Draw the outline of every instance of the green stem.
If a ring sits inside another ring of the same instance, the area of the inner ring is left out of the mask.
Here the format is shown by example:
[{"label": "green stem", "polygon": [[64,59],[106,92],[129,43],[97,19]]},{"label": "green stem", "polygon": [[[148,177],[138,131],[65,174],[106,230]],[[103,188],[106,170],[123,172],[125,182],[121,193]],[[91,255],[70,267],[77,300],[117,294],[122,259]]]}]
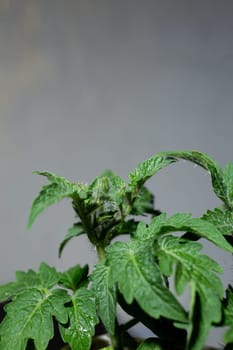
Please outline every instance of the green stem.
[{"label": "green stem", "polygon": [[104,247],[102,245],[98,245],[96,246],[98,257],[100,262],[103,262],[106,258]]}]

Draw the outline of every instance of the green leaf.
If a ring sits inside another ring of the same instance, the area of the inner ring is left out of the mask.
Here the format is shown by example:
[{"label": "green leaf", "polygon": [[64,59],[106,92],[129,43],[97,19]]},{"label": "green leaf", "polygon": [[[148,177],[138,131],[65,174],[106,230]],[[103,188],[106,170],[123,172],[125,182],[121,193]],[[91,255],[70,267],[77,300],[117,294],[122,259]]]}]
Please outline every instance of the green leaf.
[{"label": "green leaf", "polygon": [[88,265],[86,265],[83,267],[79,266],[81,265],[77,265],[75,266],[70,268],[66,271],[59,274],[60,278],[59,279],[59,284],[65,287],[66,288],[73,290],[71,291],[76,291],[79,286],[82,282],[87,280],[88,270]]},{"label": "green leaf", "polygon": [[139,164],[133,172],[129,173],[130,184],[129,185],[130,188],[141,188],[145,182],[160,170],[176,161],[175,158],[169,156],[158,154],[156,155],[151,157],[147,160]]},{"label": "green leaf", "polygon": [[155,213],[154,204],[154,195],[144,186],[143,186],[138,193],[133,203],[132,210],[131,214],[136,215],[144,215],[148,213],[149,214],[153,214]]},{"label": "green leaf", "polygon": [[133,220],[135,219],[129,219],[131,220],[121,222],[115,226],[113,230],[112,237],[115,237],[120,235],[124,235],[128,234],[129,235],[134,236],[137,229],[138,223],[138,221]]},{"label": "green leaf", "polygon": [[233,286],[229,286],[226,291],[226,298],[225,298],[223,303],[224,309],[224,325],[232,325],[233,327]]},{"label": "green leaf", "polygon": [[18,294],[25,291],[26,289],[30,289],[33,287],[40,287],[41,285],[40,279],[38,275],[35,271],[31,270],[27,271],[28,272],[18,271],[16,273],[16,280],[15,282],[11,282],[0,286],[0,302],[2,302],[11,299]]},{"label": "green leaf", "polygon": [[151,253],[150,246],[134,240],[129,241],[131,242],[116,242],[106,248],[107,256],[110,268],[110,280],[112,285],[117,283],[120,291],[123,295],[127,303],[131,304],[135,299],[144,311],[145,311],[151,316],[157,318],[162,316],[183,322],[187,321],[185,312],[179,303],[171,293],[164,285],[161,273]]},{"label": "green leaf", "polygon": [[69,344],[72,350],[82,349],[83,350],[89,350],[91,345],[92,340],[95,330],[95,326],[98,322],[98,318],[96,312],[95,304],[92,297],[92,293],[86,288],[82,287],[75,292],[71,297],[71,301],[66,307],[68,314],[69,318],[69,322],[67,326],[59,325],[60,332],[64,341]]},{"label": "green leaf", "polygon": [[54,268],[49,266],[45,262],[40,265],[39,273],[32,270],[28,270],[27,272],[21,271],[16,271],[16,281],[5,284],[0,286],[0,302],[2,302],[11,299],[17,295],[24,292],[28,289],[35,288],[48,288],[52,287],[57,284],[59,278],[58,274]]},{"label": "green leaf", "polygon": [[229,343],[233,343],[233,325],[232,325],[229,330],[225,333],[224,337],[224,341],[228,344]]},{"label": "green leaf", "polygon": [[64,178],[51,173],[45,172],[34,172],[40,175],[46,176],[51,183],[49,185],[43,186],[39,194],[33,202],[32,207],[30,211],[28,223],[28,228],[30,228],[38,216],[40,214],[49,206],[57,202],[66,197],[72,198],[74,194],[82,197],[84,192],[83,186],[76,184],[70,182]]},{"label": "green leaf", "polygon": [[184,240],[177,237],[169,236],[164,236],[154,242],[154,254],[158,257],[161,270],[168,277],[172,275],[173,271],[173,265],[176,265],[175,276],[175,285],[177,293],[182,294],[188,282],[195,286],[199,296],[201,305],[200,317],[199,321],[201,325],[199,328],[198,334],[195,334],[195,340],[191,337],[193,343],[189,349],[192,350],[197,350],[202,348],[213,322],[219,322],[221,318],[221,299],[223,296],[223,285],[216,273],[222,273],[221,267],[213,260],[207,256],[200,254],[201,244]]},{"label": "green leaf", "polygon": [[86,214],[91,215],[89,220],[95,227],[96,231],[106,232],[120,221],[126,205],[127,205],[125,192],[126,186],[125,182],[121,178],[110,171],[106,171],[104,174],[94,179],[88,189],[88,198],[85,202],[85,210]]},{"label": "green leaf", "polygon": [[45,263],[41,263],[40,266],[38,275],[40,280],[41,286],[41,287],[45,288],[49,288],[48,289],[53,287],[57,284],[59,276],[54,267],[51,267]]},{"label": "green leaf", "polygon": [[138,346],[137,350],[163,350],[163,349],[165,350],[166,348],[162,346],[160,341],[158,339],[154,338],[149,338],[144,341]]},{"label": "green leaf", "polygon": [[225,184],[224,174],[221,168],[218,163],[217,163],[210,157],[206,154],[196,151],[170,151],[161,153],[165,156],[173,157],[190,161],[200,166],[209,172],[211,177],[213,189],[218,198],[220,198],[229,208],[230,204],[228,198],[228,191],[226,183]]},{"label": "green leaf", "polygon": [[14,282],[10,282],[6,284],[0,286],[0,303],[4,302],[10,299],[17,294],[19,294],[23,289],[24,291],[24,285],[19,283]]},{"label": "green leaf", "polygon": [[5,308],[7,315],[0,326],[0,350],[25,350],[28,339],[33,339],[37,350],[45,350],[54,333],[52,317],[54,316],[59,322],[66,323],[67,321],[67,315],[63,304],[68,301],[68,296],[66,292],[62,290],[55,290],[51,292],[35,289],[27,290],[16,297],[13,302],[9,303]]},{"label": "green leaf", "polygon": [[224,178],[227,188],[227,192],[228,200],[233,206],[233,164],[232,162],[228,162],[224,170]]},{"label": "green leaf", "polygon": [[92,286],[92,290],[94,291],[98,313],[105,327],[110,334],[115,334],[115,328],[116,306],[116,289],[115,285],[110,286],[109,276],[110,272],[110,267],[103,264],[97,264],[91,276]]},{"label": "green leaf", "polygon": [[173,215],[169,218],[166,217],[166,213],[162,213],[160,216],[154,217],[149,225],[143,228],[138,226],[138,230],[136,233],[136,238],[144,240],[153,239],[159,236],[166,234],[170,232],[181,231],[189,231],[195,233],[201,237],[203,237],[207,239],[219,247],[233,253],[233,248],[226,240],[222,234],[214,224],[205,220],[197,218],[192,218],[190,213],[178,213]]},{"label": "green leaf", "polygon": [[230,327],[224,336],[224,339],[226,343],[233,343],[233,287],[231,286],[230,285],[226,291],[226,298],[225,298],[223,303],[224,309],[224,325],[230,326]]},{"label": "green leaf", "polygon": [[59,322],[66,323],[68,319],[66,310],[64,304],[69,301],[69,296],[65,290],[57,289],[53,289],[57,284],[59,279],[59,275],[54,268],[42,263],[37,274],[33,269],[26,272],[18,271],[16,274],[16,281],[1,287],[2,288],[0,294],[5,292],[9,298],[13,300],[5,306],[6,315],[0,326],[0,350],[24,350],[29,339],[33,339],[37,350],[44,350],[47,346],[49,341],[53,336],[53,322],[52,317],[55,317]]},{"label": "green leaf", "polygon": [[85,231],[82,224],[80,223],[75,223],[72,227],[68,229],[68,233],[66,235],[64,239],[61,243],[59,247],[59,257],[61,257],[63,251],[66,245],[72,238],[77,237],[85,233]]},{"label": "green leaf", "polygon": [[109,199],[114,202],[118,204],[118,205],[123,203],[124,201],[126,187],[126,183],[125,182],[122,178],[111,171],[110,170],[106,170],[101,176],[99,176],[93,180],[88,189],[94,201],[94,202],[98,202],[104,199]]},{"label": "green leaf", "polygon": [[226,209],[220,208],[216,208],[213,210],[207,210],[206,215],[205,213],[202,217],[203,219],[208,221],[215,225],[215,226],[222,234],[223,235],[232,235],[233,233],[233,213],[230,211]]},{"label": "green leaf", "polygon": [[109,171],[103,174],[104,177],[108,179],[108,187],[109,185],[108,193],[109,197],[115,202],[119,205],[122,205],[124,202],[126,188],[126,184],[124,180],[119,176]]},{"label": "green leaf", "polygon": [[188,281],[194,281],[197,285],[197,286],[204,290],[214,290],[213,295],[217,295],[220,299],[223,295],[223,287],[220,278],[214,272],[223,273],[222,269],[214,260],[207,256],[200,253],[202,246],[200,243],[188,241],[182,239],[178,237],[169,236],[162,236],[154,242],[154,253],[159,259],[159,264],[162,271],[168,277],[173,273],[173,265],[177,263],[177,269],[175,274],[176,278],[176,286],[178,294],[182,293]]}]

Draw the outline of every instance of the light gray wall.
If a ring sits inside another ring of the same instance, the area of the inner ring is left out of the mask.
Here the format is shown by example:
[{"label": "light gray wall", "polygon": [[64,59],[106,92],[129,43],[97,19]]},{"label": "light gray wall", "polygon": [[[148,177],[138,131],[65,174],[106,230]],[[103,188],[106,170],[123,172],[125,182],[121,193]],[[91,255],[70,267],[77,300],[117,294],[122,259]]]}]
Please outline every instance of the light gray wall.
[{"label": "light gray wall", "polygon": [[[193,1],[169,0],[116,0],[68,0],[64,1],[2,0],[0,4],[1,19],[0,26],[0,162],[0,222],[1,234],[0,257],[0,281],[4,282],[13,278],[15,269],[37,268],[42,259],[64,270],[78,260],[83,263],[90,258],[93,265],[96,261],[94,249],[83,239],[74,241],[65,250],[62,260],[57,259],[57,248],[67,229],[73,221],[73,214],[67,201],[55,206],[40,217],[29,234],[25,229],[29,208],[43,181],[30,173],[35,169],[53,171],[70,179],[88,182],[106,168],[112,168],[123,177],[141,161],[161,150],[196,149],[209,153],[222,165],[232,159],[233,103],[233,2],[229,0],[197,0]],[[187,163],[182,163],[162,172],[149,183],[157,195],[157,206],[170,214],[180,210],[193,212],[196,216],[201,215],[206,208],[217,206],[218,202],[210,190],[210,181],[203,171]],[[231,261],[229,256],[218,256],[224,267]],[[211,343],[219,342],[219,335],[213,333]],[[227,266],[225,280],[231,276],[232,268]],[[215,256],[219,253],[209,246]]]}]

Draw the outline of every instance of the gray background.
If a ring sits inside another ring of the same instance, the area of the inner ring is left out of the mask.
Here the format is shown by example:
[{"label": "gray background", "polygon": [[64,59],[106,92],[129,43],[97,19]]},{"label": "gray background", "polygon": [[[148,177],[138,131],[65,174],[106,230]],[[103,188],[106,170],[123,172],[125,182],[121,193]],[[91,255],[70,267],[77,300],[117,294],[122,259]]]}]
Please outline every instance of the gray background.
[{"label": "gray background", "polygon": [[[31,175],[33,170],[48,170],[67,177],[71,180],[88,182],[106,168],[111,168],[124,177],[141,161],[159,151],[182,149],[196,149],[211,154],[223,167],[228,160],[232,160],[233,98],[233,2],[229,0],[178,1],[170,0],[117,1],[107,0],[49,0],[0,0],[0,155],[1,166],[0,177],[0,224],[1,234],[0,257],[0,282],[11,280],[16,269],[37,268],[42,259],[62,270],[79,261],[83,264],[88,258],[92,265],[96,262],[95,251],[83,238],[74,241],[67,247],[61,260],[57,258],[57,248],[67,229],[73,223],[73,213],[66,201],[51,208],[40,217],[30,232],[26,232],[27,215],[33,199],[44,182],[41,178]],[[163,171],[149,182],[149,186],[156,194],[157,206],[170,214],[180,211],[192,211],[194,216],[200,216],[207,207],[212,208],[220,204],[212,193],[208,174],[188,163],[182,162]],[[224,282],[232,280],[232,263],[230,255],[220,255],[211,245],[207,249],[225,266]],[[214,331],[209,343],[219,343],[220,335]]]}]

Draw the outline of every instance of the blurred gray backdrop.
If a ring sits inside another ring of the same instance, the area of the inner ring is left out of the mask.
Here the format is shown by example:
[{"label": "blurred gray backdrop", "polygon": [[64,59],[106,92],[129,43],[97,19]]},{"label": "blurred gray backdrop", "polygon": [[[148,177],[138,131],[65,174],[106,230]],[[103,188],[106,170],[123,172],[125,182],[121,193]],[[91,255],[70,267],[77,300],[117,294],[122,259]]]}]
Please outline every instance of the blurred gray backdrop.
[{"label": "blurred gray backdrop", "polygon": [[[71,180],[88,182],[106,168],[111,168],[125,178],[138,163],[157,152],[165,150],[194,149],[209,153],[223,166],[229,160],[233,160],[232,150],[233,114],[233,2],[229,0],[134,0],[130,1],[124,0],[0,0],[0,129],[0,224],[1,234],[0,257],[0,282],[6,282],[14,278],[15,269],[37,268],[42,259],[63,270],[78,261],[85,263],[87,259],[96,264],[95,250],[82,238],[73,241],[65,250],[61,261],[57,256],[57,249],[67,229],[73,222],[73,213],[66,201],[51,208],[40,217],[30,232],[26,232],[27,215],[33,199],[43,183],[43,179],[31,174],[33,170],[48,170],[67,177]],[[212,193],[208,174],[188,163],[182,162],[163,171],[149,182],[149,186],[156,194],[157,207],[171,214],[180,211],[192,211],[194,216],[200,216],[207,207],[212,208],[219,204]],[[219,256],[218,251],[210,246],[207,247],[225,268],[225,282],[232,276],[231,256]],[[221,342],[221,336],[214,331],[210,338],[210,344]]]}]

